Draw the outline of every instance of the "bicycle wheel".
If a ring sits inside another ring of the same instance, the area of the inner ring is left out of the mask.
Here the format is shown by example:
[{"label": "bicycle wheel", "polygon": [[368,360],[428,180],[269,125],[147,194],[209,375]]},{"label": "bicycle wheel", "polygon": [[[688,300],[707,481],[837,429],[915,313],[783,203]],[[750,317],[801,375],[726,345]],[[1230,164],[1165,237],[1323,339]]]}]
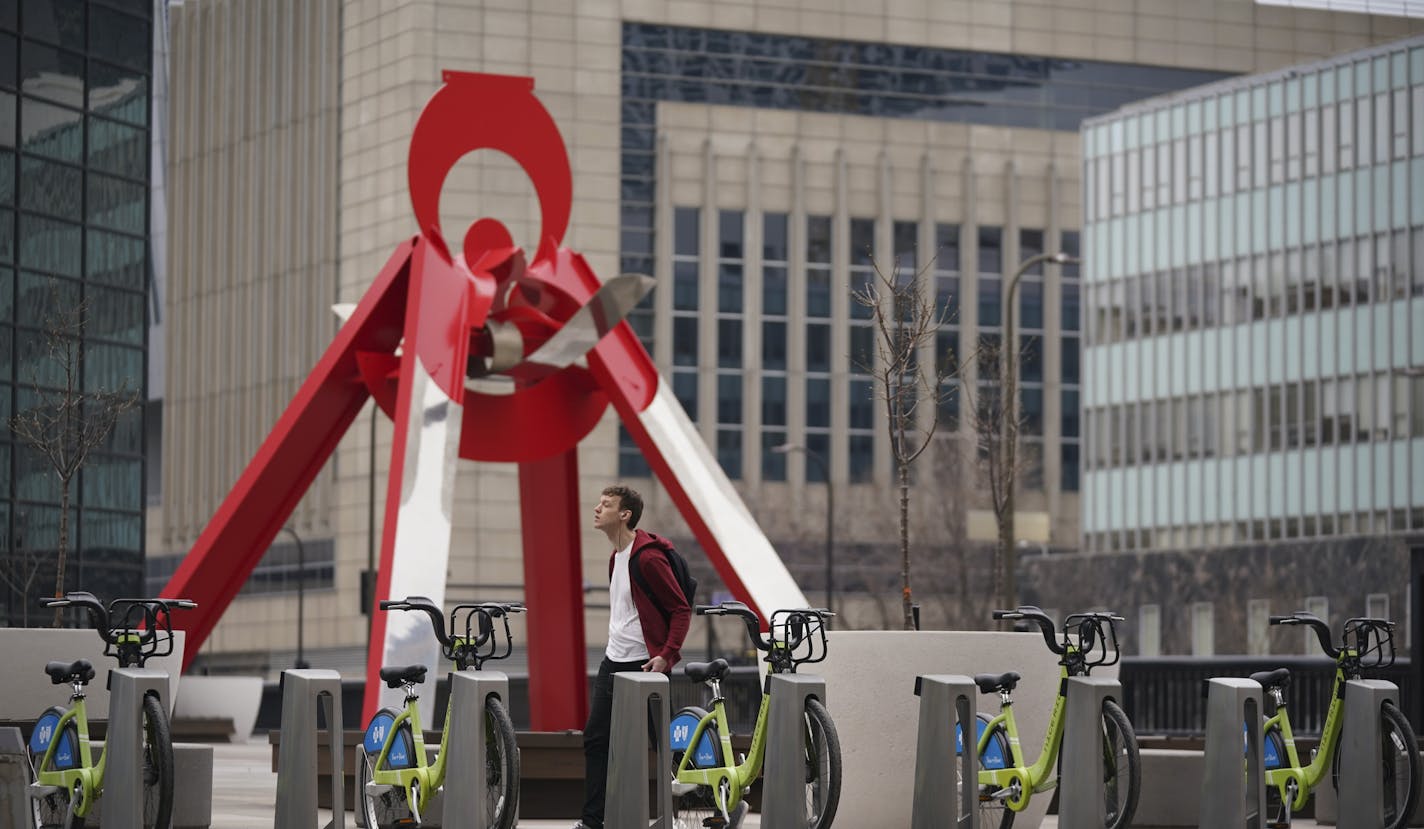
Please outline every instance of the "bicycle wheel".
[{"label": "bicycle wheel", "polygon": [[679,783],[675,778],[686,750],[701,751],[693,757],[707,761],[702,767],[715,767],[720,765],[720,737],[715,722],[710,722],[698,749],[686,745],[697,724],[708,714],[704,709],[694,706],[681,709],[672,718],[670,726],[672,789],[672,824],[674,829],[703,829],[705,821],[716,815],[721,816],[715,805],[714,793],[711,787]]},{"label": "bicycle wheel", "polygon": [[[72,813],[82,799],[82,789],[77,785],[73,791],[58,791],[40,798],[30,799],[34,826],[38,829],[84,829],[85,819]],[[32,781],[38,780],[36,764],[42,762],[45,750],[49,746],[48,740],[37,735],[47,724],[52,730],[66,711],[63,707],[53,706],[44,712],[36,722],[35,731],[29,744],[30,752],[29,775]],[[59,734],[48,730],[49,739],[59,740],[60,744],[56,749],[53,761],[55,765],[47,770],[76,768],[78,763],[78,733],[72,721]]]},{"label": "bicycle wheel", "polygon": [[1141,770],[1139,750],[1133,728],[1125,713],[1115,701],[1107,700],[1103,704],[1102,740],[1104,771],[1105,829],[1122,829],[1129,826],[1136,809],[1141,786]]},{"label": "bicycle wheel", "polygon": [[494,829],[512,829],[517,818],[520,779],[519,757],[514,728],[503,702],[498,697],[489,696],[485,705],[486,825]]},{"label": "bicycle wheel", "polygon": [[359,754],[356,794],[357,809],[367,829],[385,829],[414,817],[408,798],[408,792],[399,787],[378,787],[373,790],[368,785],[374,778],[374,767],[383,749],[389,744],[386,768],[407,768],[415,763],[413,738],[407,723],[390,732],[399,715],[393,709],[383,708],[376,713],[368,724]]},{"label": "bicycle wheel", "polygon": [[807,698],[805,710],[806,811],[809,829],[828,829],[833,822],[838,805],[841,783],[841,759],[839,739],[833,723],[825,707],[817,698]]},{"label": "bicycle wheel", "polygon": [[[1384,829],[1401,829],[1406,826],[1419,798],[1419,749],[1416,737],[1404,716],[1394,704],[1387,702],[1381,707],[1381,747],[1380,758],[1383,787]],[[1339,772],[1342,750],[1337,748],[1332,763],[1332,780],[1339,791]],[[1338,745],[1343,745],[1343,737]]]},{"label": "bicycle wheel", "polygon": [[[973,784],[978,805],[978,826],[982,829],[1011,829],[1016,813],[1006,807],[1003,797],[993,797],[999,791],[995,786],[980,785],[976,779]],[[1007,730],[1001,724],[995,728],[986,744],[984,751],[979,754],[978,768],[997,770],[1006,768],[1011,762]],[[992,718],[988,714],[978,713],[978,727],[970,745],[975,745]],[[961,767],[956,762],[956,793],[961,792],[964,784]],[[956,753],[963,750],[964,736],[956,725]]]},{"label": "bicycle wheel", "polygon": [[143,701],[143,747],[144,829],[170,829],[174,790],[174,761],[170,727],[166,709],[156,696],[146,695]]}]

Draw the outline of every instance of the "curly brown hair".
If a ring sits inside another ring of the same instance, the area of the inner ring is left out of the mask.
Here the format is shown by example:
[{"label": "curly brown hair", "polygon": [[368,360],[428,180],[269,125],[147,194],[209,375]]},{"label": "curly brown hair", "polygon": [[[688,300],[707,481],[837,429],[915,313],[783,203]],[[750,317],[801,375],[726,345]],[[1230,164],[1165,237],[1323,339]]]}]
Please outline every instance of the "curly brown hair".
[{"label": "curly brown hair", "polygon": [[643,500],[641,495],[635,490],[623,484],[616,484],[605,488],[601,494],[605,496],[615,496],[619,498],[620,509],[627,509],[632,513],[627,525],[629,529],[635,529],[641,517],[643,510]]}]

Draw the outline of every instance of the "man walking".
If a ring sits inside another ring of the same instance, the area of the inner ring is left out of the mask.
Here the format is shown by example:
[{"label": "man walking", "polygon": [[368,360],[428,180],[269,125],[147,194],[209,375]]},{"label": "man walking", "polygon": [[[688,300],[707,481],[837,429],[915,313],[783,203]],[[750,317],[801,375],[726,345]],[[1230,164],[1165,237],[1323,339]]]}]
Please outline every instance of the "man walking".
[{"label": "man walking", "polygon": [[[591,708],[584,734],[586,766],[586,797],[581,820],[573,829],[603,829],[613,694],[613,673],[628,671],[668,672],[680,658],[680,649],[690,625],[691,610],[675,577],[665,551],[672,546],[661,537],[636,528],[643,510],[642,496],[627,486],[618,485],[605,488],[594,510],[594,527],[603,532],[611,543],[608,644],[593,687]],[[634,577],[629,568],[635,557],[640,578]]]}]

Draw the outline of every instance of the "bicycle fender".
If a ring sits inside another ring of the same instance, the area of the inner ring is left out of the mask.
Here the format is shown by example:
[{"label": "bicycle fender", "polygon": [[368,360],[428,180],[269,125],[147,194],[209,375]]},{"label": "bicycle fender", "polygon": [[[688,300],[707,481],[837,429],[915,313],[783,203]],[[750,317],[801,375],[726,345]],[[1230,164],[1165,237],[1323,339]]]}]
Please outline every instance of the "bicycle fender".
[{"label": "bicycle fender", "polygon": [[58,725],[65,712],[61,707],[50,707],[36,721],[29,743],[30,751],[37,761],[43,758],[53,742],[58,741],[51,758],[51,764],[44,770],[63,771],[75,769],[80,765],[77,728],[71,723],[60,731]]},{"label": "bicycle fender", "polygon": [[403,769],[415,766],[413,740],[408,726],[403,724],[393,735],[391,732],[398,715],[393,709],[380,709],[372,718],[363,736],[363,748],[367,754],[379,756],[386,743],[390,741],[390,748],[386,755],[385,769]]},{"label": "bicycle fender", "polygon": [[[673,752],[684,752],[688,749],[692,736],[701,720],[708,716],[708,712],[699,707],[690,706],[679,710],[670,722],[670,747]],[[721,755],[720,737],[714,721],[704,731],[694,750],[692,767],[702,769],[718,768],[724,764]]]}]

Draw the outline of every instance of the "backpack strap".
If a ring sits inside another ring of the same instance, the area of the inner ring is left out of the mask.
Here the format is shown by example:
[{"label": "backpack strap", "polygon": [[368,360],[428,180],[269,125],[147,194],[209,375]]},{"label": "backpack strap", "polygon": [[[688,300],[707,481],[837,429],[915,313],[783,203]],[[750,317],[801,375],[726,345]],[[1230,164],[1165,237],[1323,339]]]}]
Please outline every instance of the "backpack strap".
[{"label": "backpack strap", "polygon": [[630,559],[629,566],[630,575],[637,584],[640,590],[649,598],[660,613],[666,618],[672,617],[657,595],[652,589],[638,566],[639,558],[645,549],[662,549],[655,540],[632,552]]}]

